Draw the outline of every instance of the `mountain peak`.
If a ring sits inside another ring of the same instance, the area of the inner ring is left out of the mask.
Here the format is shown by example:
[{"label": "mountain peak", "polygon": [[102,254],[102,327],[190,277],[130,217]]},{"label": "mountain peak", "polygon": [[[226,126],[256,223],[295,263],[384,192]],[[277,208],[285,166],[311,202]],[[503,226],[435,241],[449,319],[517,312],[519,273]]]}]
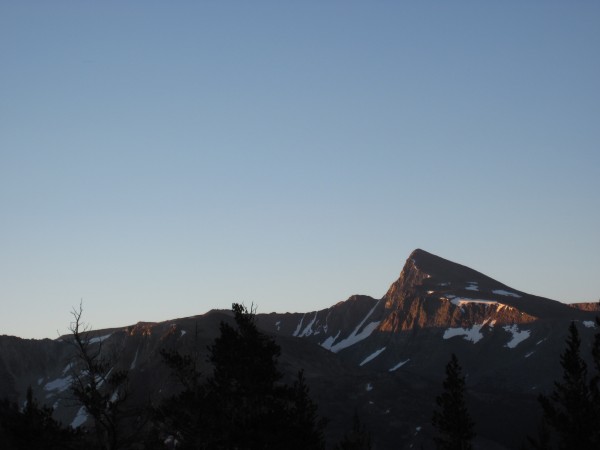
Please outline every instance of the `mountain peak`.
[{"label": "mountain peak", "polygon": [[418,270],[425,273],[427,278],[431,278],[440,283],[449,282],[455,282],[467,283],[476,281],[479,282],[485,281],[492,282],[497,285],[500,283],[483,274],[468,267],[433,254],[421,249],[415,249],[410,255],[405,265],[405,268],[413,266]]},{"label": "mountain peak", "polygon": [[415,259],[425,257],[432,256],[436,256],[424,250],[419,248],[414,249],[409,256],[409,258]]},{"label": "mountain peak", "polygon": [[398,279],[390,287],[386,295],[386,308],[397,308],[408,301],[420,300],[421,301],[450,301],[456,304],[471,303],[487,304],[493,302],[514,308],[532,317],[543,318],[553,317],[558,318],[568,316],[576,317],[568,306],[556,301],[528,294],[514,289],[482,273],[460,264],[443,258],[418,248],[409,255]]}]

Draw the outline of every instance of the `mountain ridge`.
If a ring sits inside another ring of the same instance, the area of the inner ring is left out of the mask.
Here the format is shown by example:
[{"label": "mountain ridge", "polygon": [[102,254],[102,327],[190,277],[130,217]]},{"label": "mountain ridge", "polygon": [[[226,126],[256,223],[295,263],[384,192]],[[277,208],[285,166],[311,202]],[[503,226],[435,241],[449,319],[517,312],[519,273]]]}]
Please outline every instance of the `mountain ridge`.
[{"label": "mountain ridge", "polygon": [[[417,447],[431,437],[430,416],[435,394],[440,388],[445,365],[451,353],[457,354],[468,378],[470,404],[480,420],[478,431],[481,448],[515,448],[528,430],[535,428],[536,393],[547,391],[560,375],[558,356],[562,350],[568,325],[573,319],[577,322],[583,339],[591,339],[596,331],[594,320],[597,310],[580,305],[574,307],[516,290],[468,267],[418,249],[409,255],[398,277],[380,299],[356,294],[323,310],[291,313],[260,313],[256,315],[257,326],[275,338],[282,349],[280,365],[288,380],[302,368],[322,414],[330,418],[329,439],[333,442],[345,432],[355,409],[374,433],[379,449]],[[140,391],[131,397],[141,400],[151,392],[155,402],[177,390],[160,356],[161,348],[198,353],[202,372],[210,374],[211,366],[206,360],[206,348],[219,334],[219,322],[233,320],[230,310],[211,310],[204,314],[158,322],[139,322],[131,326],[92,331],[89,336],[91,345],[100,345],[106,354],[116,353],[115,367],[129,370],[133,385]],[[0,335],[0,396],[22,402],[28,385],[32,386],[36,397],[55,409],[55,415],[66,424],[80,425],[86,421],[68,395],[70,365],[73,355],[69,334],[54,340],[30,340]],[[514,431],[514,438],[487,425],[497,419]]]}]

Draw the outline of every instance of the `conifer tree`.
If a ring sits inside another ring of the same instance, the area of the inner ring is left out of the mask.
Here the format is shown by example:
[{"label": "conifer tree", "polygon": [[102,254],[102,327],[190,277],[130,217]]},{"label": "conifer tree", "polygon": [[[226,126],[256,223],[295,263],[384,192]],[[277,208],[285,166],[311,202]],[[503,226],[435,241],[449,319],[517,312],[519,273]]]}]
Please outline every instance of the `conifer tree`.
[{"label": "conifer tree", "polygon": [[336,446],[335,450],[372,450],[371,439],[371,434],[367,431],[365,426],[361,423],[357,412],[354,412],[352,427],[350,432],[346,433],[340,443]]},{"label": "conifer tree", "polygon": [[[594,376],[588,383],[587,365],[580,355],[581,340],[575,323],[571,322],[564,352],[560,355],[560,361],[563,371],[562,382],[554,382],[554,389],[550,396],[540,395],[538,399],[543,409],[543,418],[550,428],[556,432],[559,449],[563,450],[592,449],[600,448],[600,416],[598,412],[598,375]],[[600,355],[600,332],[595,337],[595,341],[592,350],[596,366],[600,368],[597,355]]]},{"label": "conifer tree", "polygon": [[536,450],[552,450],[550,430],[546,421],[542,419],[538,427],[538,433],[537,438],[532,437],[528,435],[526,444],[523,445],[522,449],[525,450],[531,449]]},{"label": "conifer tree", "polygon": [[471,440],[475,437],[474,428],[474,424],[468,412],[465,399],[465,379],[455,354],[452,354],[450,362],[446,365],[446,378],[443,384],[444,391],[435,400],[440,410],[434,411],[432,419],[432,424],[437,430],[437,435],[434,439],[438,450],[472,450]]},{"label": "conifer tree", "polygon": [[[600,331],[595,334],[592,349],[592,355],[594,364],[595,372],[590,382],[590,388],[594,413],[596,420],[596,426],[600,431]],[[600,330],[600,317],[596,316],[596,327]]]},{"label": "conifer tree", "polygon": [[280,349],[273,339],[256,328],[254,312],[239,304],[233,304],[234,325],[224,322],[220,323],[220,335],[209,348],[209,360],[213,365],[213,374],[202,381],[200,375],[195,371],[193,359],[175,352],[164,352],[166,363],[182,378],[187,380],[181,393],[165,402],[157,412],[158,420],[169,434],[180,436],[180,449],[242,450],[273,449],[324,450],[324,421],[317,417],[316,406],[310,398],[303,374],[299,373],[296,381],[291,387],[282,383],[282,375],[277,368]]},{"label": "conifer tree", "polygon": [[285,436],[286,446],[289,450],[319,449],[324,448],[324,430],[327,422],[324,418],[320,418],[317,413],[318,406],[310,399],[309,389],[306,383],[303,370],[300,370],[292,386],[283,386],[281,389],[283,405],[286,412],[285,424],[282,428]]},{"label": "conifer tree", "polygon": [[81,436],[73,429],[64,427],[52,417],[52,409],[45,406],[40,406],[33,396],[30,386],[27,391],[25,406],[20,411],[15,403],[6,400],[0,401],[0,449],[5,450],[74,450],[78,448],[83,448]]}]

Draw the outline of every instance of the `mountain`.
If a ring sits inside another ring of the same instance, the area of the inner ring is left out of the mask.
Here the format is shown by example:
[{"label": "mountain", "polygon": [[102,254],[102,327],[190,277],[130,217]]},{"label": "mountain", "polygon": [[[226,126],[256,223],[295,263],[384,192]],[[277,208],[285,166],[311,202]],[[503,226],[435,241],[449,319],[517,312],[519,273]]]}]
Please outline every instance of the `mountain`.
[{"label": "mountain", "polygon": [[[527,294],[511,288],[467,267],[449,261],[421,250],[415,250],[408,259],[398,279],[381,299],[362,296],[355,296],[328,309],[302,314],[280,314],[259,315],[259,320],[264,329],[280,335],[296,336],[310,341],[340,355],[345,361],[383,371],[395,371],[402,362],[405,370],[411,368],[425,375],[439,373],[451,352],[464,353],[464,359],[477,359],[479,367],[473,367],[470,371],[471,378],[477,380],[497,374],[503,360],[513,360],[517,354],[534,362],[533,355],[544,353],[544,348],[562,343],[564,332],[554,333],[549,330],[565,328],[571,320],[581,321],[584,327],[593,327],[593,313],[552,300]],[[521,376],[513,380],[508,373],[507,379],[521,389],[531,387],[536,377]],[[552,345],[543,344],[550,341]]]},{"label": "mountain", "polygon": [[[518,448],[528,433],[532,433],[541,414],[535,399],[540,392],[547,392],[561,375],[559,360],[570,321],[577,321],[583,342],[590,342],[596,330],[594,320],[597,310],[592,306],[572,306],[516,290],[472,269],[416,249],[408,258],[398,278],[381,299],[357,294],[324,310],[301,313],[257,314],[257,323],[262,330],[273,335],[282,349],[280,367],[289,381],[302,367],[321,414],[331,419],[327,431],[332,444],[350,427],[352,415],[356,410],[373,434],[378,449],[418,448],[422,444],[430,446],[432,432],[430,418],[444,373],[444,368],[452,352],[457,355],[467,378],[469,408],[476,419],[479,448],[492,449]],[[154,323],[141,323],[123,328],[96,331],[91,334],[90,345],[102,345],[102,352],[118,355],[114,367],[130,369],[134,399],[140,403],[150,398],[153,403],[175,392],[177,388],[159,353],[164,348],[200,353],[204,374],[212,370],[206,361],[206,348],[218,334],[220,321],[232,321],[230,312],[213,310],[203,315]],[[0,396],[22,401],[30,384],[39,400],[55,407],[55,416],[73,426],[84,424],[87,416],[68,396],[73,349],[68,335],[56,340],[26,340],[8,336],[0,336]]]},{"label": "mountain", "polygon": [[591,302],[587,303],[574,303],[569,305],[569,306],[582,310],[587,311],[600,312],[600,302]]}]

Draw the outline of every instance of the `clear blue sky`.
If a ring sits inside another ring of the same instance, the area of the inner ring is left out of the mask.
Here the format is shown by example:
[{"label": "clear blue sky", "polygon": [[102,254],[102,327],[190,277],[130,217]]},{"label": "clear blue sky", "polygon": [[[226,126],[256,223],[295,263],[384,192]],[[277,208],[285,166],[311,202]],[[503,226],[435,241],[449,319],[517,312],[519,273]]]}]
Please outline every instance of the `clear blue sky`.
[{"label": "clear blue sky", "polygon": [[213,308],[228,308],[233,301],[254,302],[261,312],[308,311],[327,307],[358,292],[380,298],[398,275],[410,251],[418,247],[475,268],[515,288],[566,302],[599,300],[600,292],[600,6],[599,2],[391,2],[315,1],[293,2],[147,2],[0,2],[0,333],[39,338],[66,332],[72,306],[83,300],[86,318],[96,329],[201,314]]}]

